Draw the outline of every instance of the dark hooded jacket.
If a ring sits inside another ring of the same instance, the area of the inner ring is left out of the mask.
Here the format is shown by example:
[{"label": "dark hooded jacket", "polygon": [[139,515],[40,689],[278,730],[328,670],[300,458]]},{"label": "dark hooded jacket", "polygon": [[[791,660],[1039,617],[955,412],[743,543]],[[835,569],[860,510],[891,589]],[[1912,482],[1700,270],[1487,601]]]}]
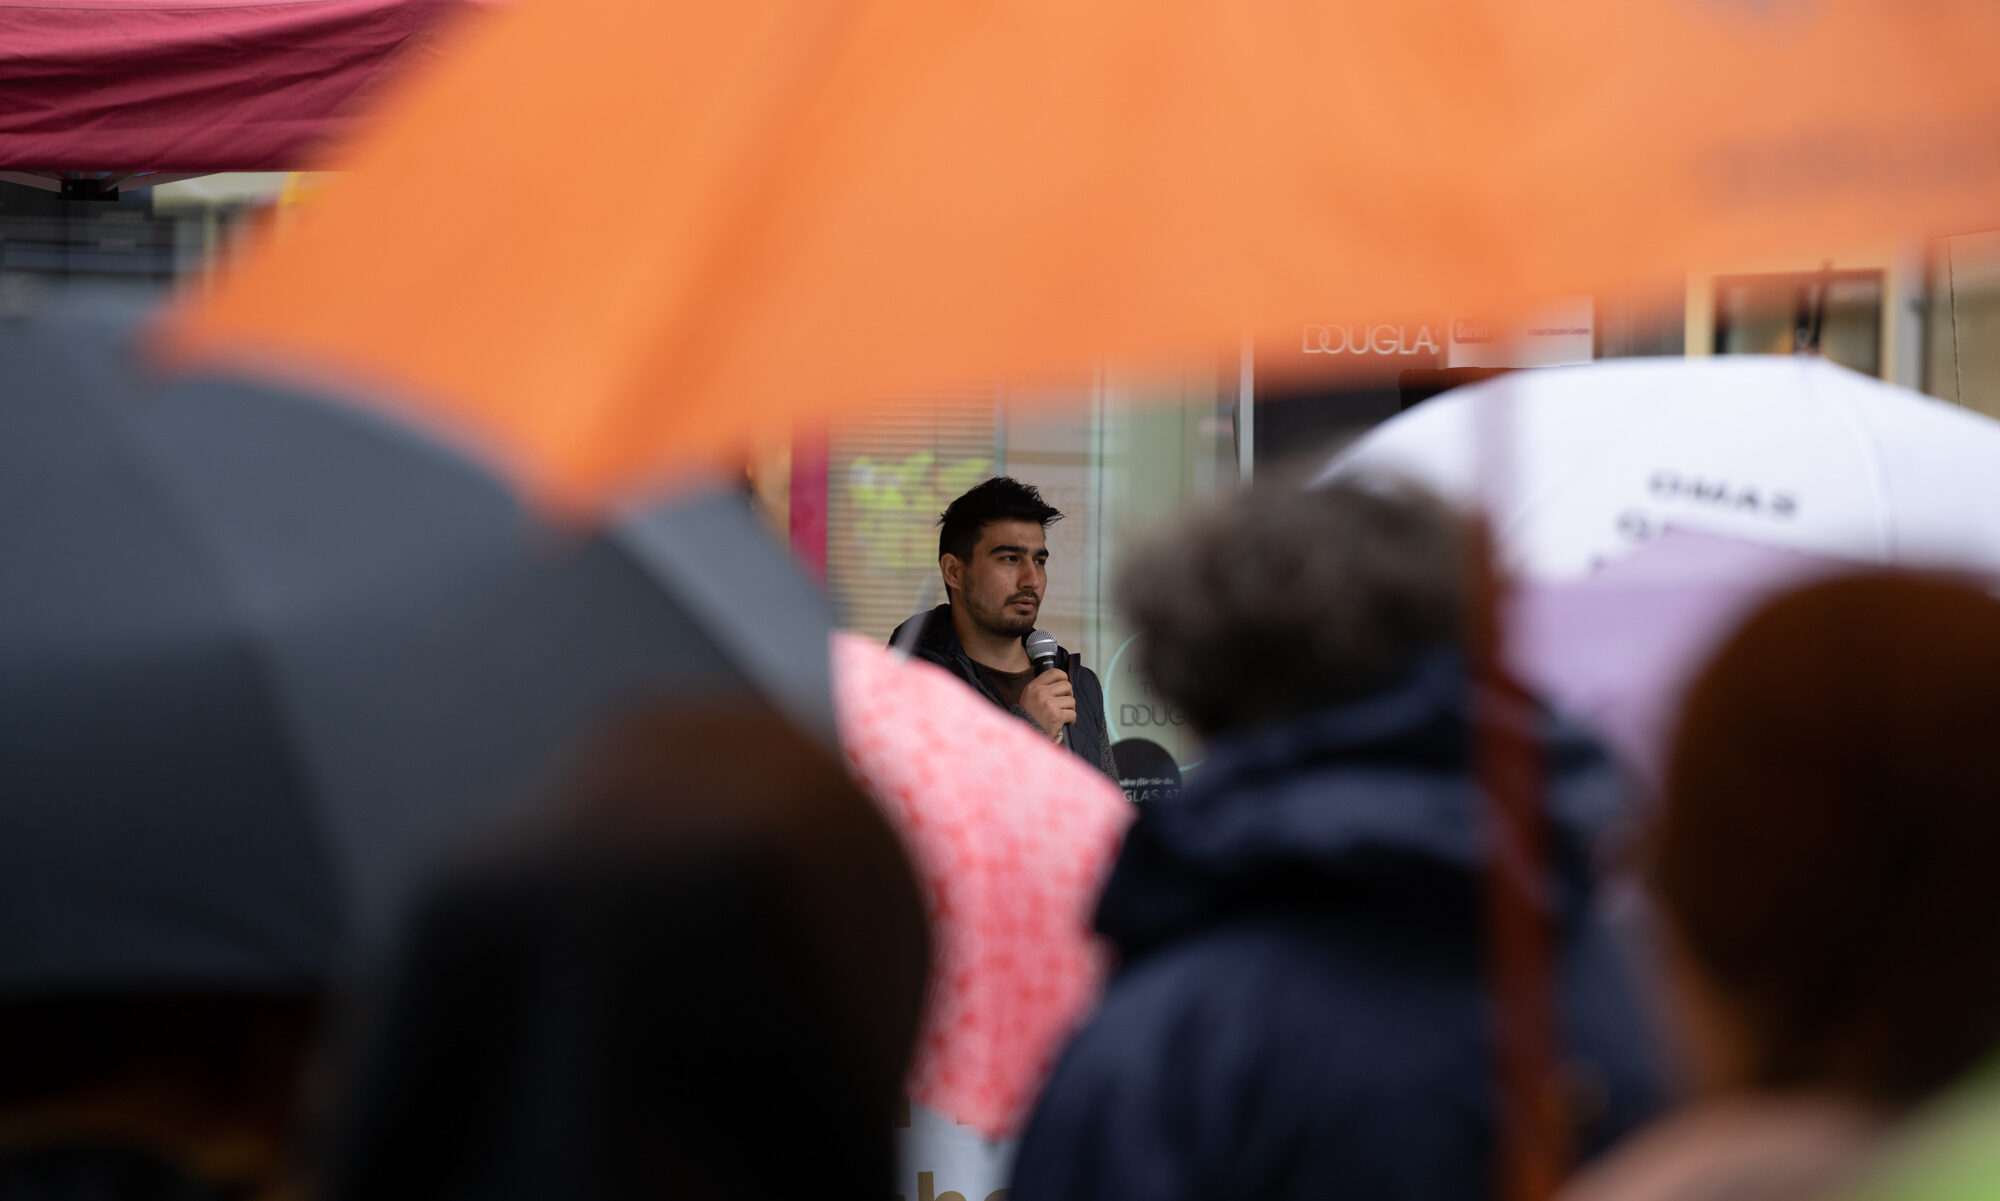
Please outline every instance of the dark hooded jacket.
[{"label": "dark hooded jacket", "polygon": [[[1023,1138],[1013,1186],[1013,1201],[1332,1198],[1486,1201],[1496,1193],[1493,1010],[1482,940],[1483,802],[1471,779],[1468,687],[1456,660],[1437,658],[1394,691],[1217,742],[1183,796],[1142,807],[1101,900],[1096,923],[1123,957],[1100,1008],[1065,1051]],[[1633,984],[1592,888],[1591,852],[1616,815],[1615,778],[1599,752],[1577,734],[1545,718],[1542,769],[1546,777],[1562,1067],[1580,1152],[1593,1153],[1649,1116],[1657,1101],[1658,1068]]]},{"label": "dark hooded jacket", "polygon": [[[1115,781],[1119,777],[1112,756],[1101,685],[1094,673],[1081,665],[1067,648],[1059,648],[1057,666],[1070,677],[1078,716],[1070,731],[1068,744],[1071,751]],[[1003,703],[986,670],[965,652],[952,624],[949,604],[943,604],[898,626],[889,642],[897,645],[911,622],[923,622],[913,654],[955,674],[997,706]],[[1008,709],[1024,721],[1035,722],[1018,704]]]}]

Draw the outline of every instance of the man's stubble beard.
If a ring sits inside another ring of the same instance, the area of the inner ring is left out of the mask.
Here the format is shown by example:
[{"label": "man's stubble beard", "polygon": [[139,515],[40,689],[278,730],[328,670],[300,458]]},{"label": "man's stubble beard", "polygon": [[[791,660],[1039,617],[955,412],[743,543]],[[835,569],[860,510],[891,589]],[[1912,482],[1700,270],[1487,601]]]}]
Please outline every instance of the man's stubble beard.
[{"label": "man's stubble beard", "polygon": [[1015,616],[1007,611],[1005,602],[995,610],[989,611],[971,603],[968,598],[967,611],[974,624],[990,634],[1007,637],[1023,637],[1035,629],[1035,621],[1039,614],[1039,604],[1034,613],[1023,616]]}]

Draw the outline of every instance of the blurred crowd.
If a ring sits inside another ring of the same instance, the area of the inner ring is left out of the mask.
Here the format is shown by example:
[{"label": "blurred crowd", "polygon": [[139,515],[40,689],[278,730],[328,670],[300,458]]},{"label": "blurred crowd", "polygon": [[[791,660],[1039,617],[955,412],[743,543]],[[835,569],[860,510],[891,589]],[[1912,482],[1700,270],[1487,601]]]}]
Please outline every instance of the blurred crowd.
[{"label": "blurred crowd", "polygon": [[[1821,578],[1764,602],[1699,669],[1681,704],[1658,793],[1640,789],[1584,728],[1487,674],[1468,633],[1493,597],[1467,569],[1482,533],[1452,506],[1410,484],[1372,478],[1248,490],[1175,522],[1131,554],[1118,593],[1146,640],[1144,675],[1200,729],[1209,757],[1182,794],[1139,807],[1093,906],[1110,974],[1023,1116],[1010,1199],[1496,1198],[1523,1119],[1505,1108],[1498,1048],[1539,1022],[1552,1032],[1543,1115],[1575,1201],[1798,1201],[1894,1187],[1942,1115],[1963,1115],[2000,1040],[2000,952],[1981,929],[2000,893],[2000,602],[1976,581],[1872,569]],[[771,705],[692,698],[630,712],[541,787],[541,804],[459,849],[414,898],[384,963],[352,980],[231,987],[153,980],[0,996],[0,1201],[167,1201],[328,1199],[889,1197],[926,1002],[938,996],[942,917],[910,858],[908,835],[837,752]],[[1496,993],[1489,912],[1498,869],[1478,732],[1497,722],[1531,748],[1542,828],[1523,893],[1550,979],[1542,1013]]]}]

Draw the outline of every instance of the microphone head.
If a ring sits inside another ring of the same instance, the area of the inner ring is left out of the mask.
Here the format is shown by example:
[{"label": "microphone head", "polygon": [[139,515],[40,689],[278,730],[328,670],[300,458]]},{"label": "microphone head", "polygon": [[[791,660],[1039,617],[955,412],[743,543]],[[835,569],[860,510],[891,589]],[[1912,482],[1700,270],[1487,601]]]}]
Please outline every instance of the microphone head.
[{"label": "microphone head", "polygon": [[1039,671],[1045,671],[1054,667],[1057,660],[1059,647],[1056,638],[1044,630],[1035,629],[1024,638],[1024,645],[1034,667]]}]

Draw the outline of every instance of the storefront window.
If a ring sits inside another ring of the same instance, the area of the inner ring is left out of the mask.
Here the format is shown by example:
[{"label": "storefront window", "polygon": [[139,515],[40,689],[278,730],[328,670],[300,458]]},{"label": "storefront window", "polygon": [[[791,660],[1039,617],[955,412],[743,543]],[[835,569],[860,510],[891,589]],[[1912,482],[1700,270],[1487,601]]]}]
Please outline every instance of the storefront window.
[{"label": "storefront window", "polygon": [[996,471],[998,436],[996,399],[985,393],[871,415],[836,426],[828,443],[826,565],[828,585],[849,627],[880,641],[928,600],[938,601],[932,581],[938,576],[936,519],[950,500]]},{"label": "storefront window", "polygon": [[1938,240],[1930,257],[1925,366],[1925,388],[1932,394],[1995,417],[2000,417],[2000,230]]},{"label": "storefront window", "polygon": [[259,214],[272,211],[296,176],[281,172],[212,174],[153,187],[125,187],[112,199],[68,199],[56,191],[15,182],[0,182],[0,286],[10,294],[81,287],[162,296],[176,281],[204,272],[231,237]]},{"label": "storefront window", "polygon": [[1715,336],[1713,349],[1716,354],[1790,354],[1811,348],[1816,337],[1818,351],[1828,360],[1870,375],[1882,374],[1884,273],[1877,271],[1831,271],[1815,273],[1720,276],[1715,279]]},{"label": "storefront window", "polygon": [[1134,669],[1141,632],[1131,629],[1115,611],[1115,574],[1131,544],[1215,491],[1234,488],[1238,479],[1235,369],[1181,381],[1128,382],[1105,377],[1060,393],[973,393],[838,423],[827,440],[825,578],[846,625],[879,641],[914,613],[944,600],[938,582],[936,518],[953,498],[988,476],[1006,473],[1034,486],[1066,516],[1049,529],[1050,567],[1040,624],[1101,677],[1105,687],[1107,720],[1115,739],[1143,737],[1160,744],[1186,766],[1201,756],[1183,713],[1152,693]]}]

